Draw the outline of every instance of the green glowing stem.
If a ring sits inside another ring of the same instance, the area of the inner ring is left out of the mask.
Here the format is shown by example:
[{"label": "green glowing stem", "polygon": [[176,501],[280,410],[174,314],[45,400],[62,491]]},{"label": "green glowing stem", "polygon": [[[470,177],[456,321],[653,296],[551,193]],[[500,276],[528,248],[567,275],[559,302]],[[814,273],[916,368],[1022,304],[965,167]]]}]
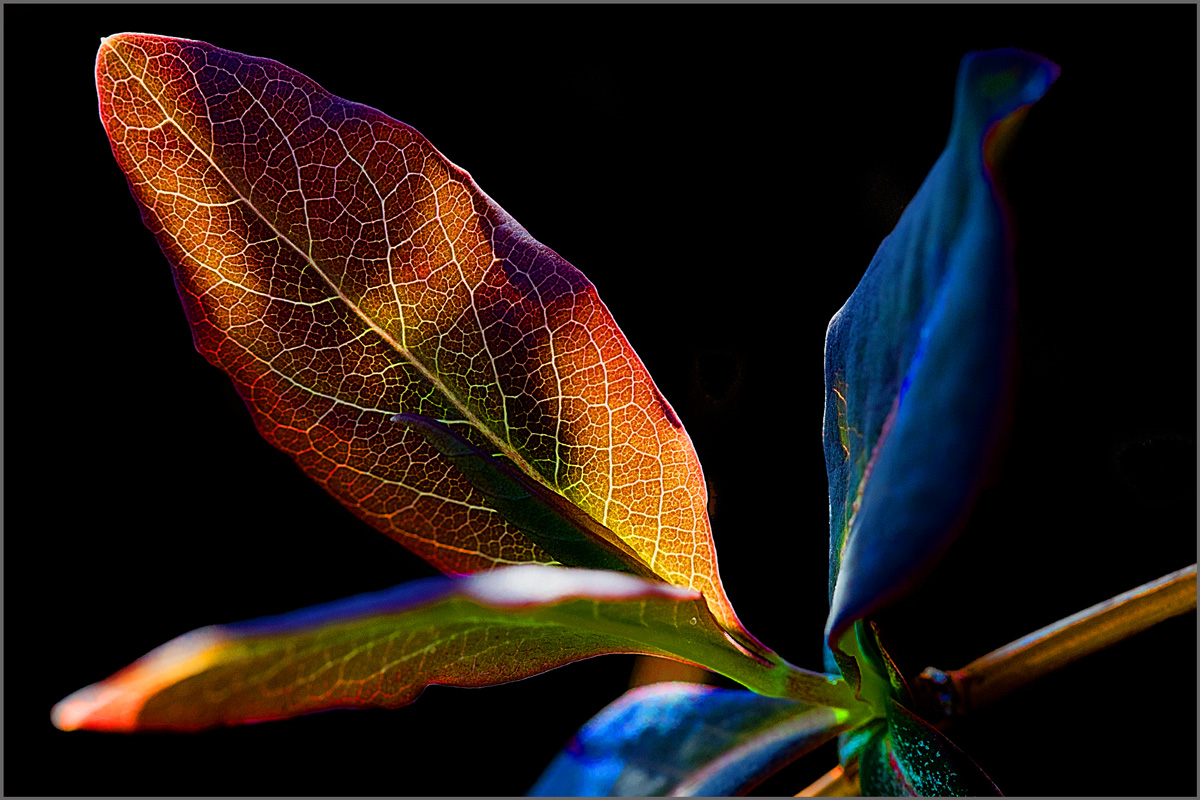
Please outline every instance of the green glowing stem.
[{"label": "green glowing stem", "polygon": [[824,673],[812,672],[793,665],[772,652],[747,656],[734,650],[702,642],[689,645],[676,641],[663,641],[658,644],[667,652],[723,675],[762,695],[785,698],[849,710],[854,717],[870,718],[872,711],[871,706],[857,698],[849,684],[842,678]]},{"label": "green glowing stem", "polygon": [[[733,634],[721,628],[702,598],[664,607],[649,605],[647,600],[640,606],[622,607],[618,604],[599,604],[589,599],[577,599],[538,607],[524,613],[539,622],[611,637],[635,645],[634,649],[612,651],[650,653],[691,663],[730,678],[758,694],[823,705],[848,711],[852,719],[864,721],[872,716],[873,707],[857,698],[851,686],[841,677],[802,669],[791,664],[750,637]],[[460,620],[467,617],[504,624],[515,614],[511,609],[487,609],[474,602],[463,608],[450,608],[445,612],[448,620]]]},{"label": "green glowing stem", "polygon": [[[772,669],[773,676],[780,686],[777,696],[836,707],[850,710],[857,716],[864,715],[868,718],[873,712],[870,705],[857,698],[849,684],[843,678],[808,671],[795,666],[776,656],[778,660]],[[748,685],[752,689],[756,688]]]},{"label": "green glowing stem", "polygon": [[1197,603],[1197,566],[1193,564],[1067,617],[993,651],[960,669],[945,673],[930,667],[921,674],[917,682],[926,696],[947,717],[956,717],[986,705],[1054,670],[1125,639],[1171,617],[1195,610]]}]

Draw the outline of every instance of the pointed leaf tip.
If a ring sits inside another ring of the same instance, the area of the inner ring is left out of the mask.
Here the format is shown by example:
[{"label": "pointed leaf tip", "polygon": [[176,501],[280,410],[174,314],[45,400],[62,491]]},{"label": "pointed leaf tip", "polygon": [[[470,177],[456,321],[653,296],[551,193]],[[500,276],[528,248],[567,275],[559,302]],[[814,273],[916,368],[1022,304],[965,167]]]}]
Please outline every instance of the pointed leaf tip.
[{"label": "pointed leaf tip", "polygon": [[957,78],[953,128],[957,136],[974,144],[989,126],[1021,107],[1028,106],[1039,100],[1059,76],[1061,69],[1057,64],[1037,54],[1012,48],[1004,48],[988,51],[977,51],[966,54],[961,61]]},{"label": "pointed leaf tip", "polygon": [[166,687],[198,674],[218,663],[219,649],[225,638],[212,628],[202,628],[177,638],[161,646],[106,680],[80,689],[60,701],[51,709],[51,721],[59,730],[68,731],[80,729],[115,732],[128,732],[136,729],[138,715],[148,699]]}]

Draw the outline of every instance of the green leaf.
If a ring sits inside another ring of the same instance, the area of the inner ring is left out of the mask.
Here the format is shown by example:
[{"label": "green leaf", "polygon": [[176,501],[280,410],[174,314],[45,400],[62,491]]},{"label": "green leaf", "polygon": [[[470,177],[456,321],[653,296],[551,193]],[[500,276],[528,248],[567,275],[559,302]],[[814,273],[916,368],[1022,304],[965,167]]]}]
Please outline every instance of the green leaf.
[{"label": "green leaf", "polygon": [[833,706],[855,704],[842,682],[791,668],[772,654],[771,662],[743,649],[722,629],[697,591],[614,572],[525,565],[486,572],[459,579],[433,578],[276,617],[196,630],[169,642],[108,679],[78,691],[56,705],[51,716],[59,728],[125,731],[148,729],[188,729],[280,718],[333,708],[402,706],[416,699],[426,685],[485,686],[521,679],[580,659],[608,653],[638,653],[671,657],[705,666],[768,693],[796,692],[797,680]]},{"label": "green leaf", "polygon": [[908,710],[914,701],[910,688],[883,642],[876,622],[858,620],[843,638],[847,672],[861,679],[859,694],[870,702],[877,719],[846,732],[838,741],[839,760],[844,767],[853,768],[856,763],[864,796],[926,796],[999,795],[997,788],[977,765],[942,734]]},{"label": "green leaf", "polygon": [[886,722],[876,722],[858,755],[860,786],[865,796],[1000,796],[1000,792],[991,780],[974,761],[942,734],[894,700],[889,700]]},{"label": "green leaf", "polygon": [[426,685],[485,686],[519,679],[583,658],[614,652],[666,653],[661,646],[677,638],[721,644],[710,616],[704,625],[689,623],[705,612],[698,592],[610,572],[528,565],[490,571],[462,579],[433,578],[280,616],[196,630],[169,642],[107,680],[79,691],[54,708],[55,723],[65,729],[139,730],[149,728],[188,729],[284,717],[338,707],[401,706],[414,701]]},{"label": "green leaf", "polygon": [[573,737],[530,791],[531,796],[716,796],[742,794],[785,765],[825,743],[857,722],[848,711],[686,683],[660,683],[631,690],[598,714]]}]

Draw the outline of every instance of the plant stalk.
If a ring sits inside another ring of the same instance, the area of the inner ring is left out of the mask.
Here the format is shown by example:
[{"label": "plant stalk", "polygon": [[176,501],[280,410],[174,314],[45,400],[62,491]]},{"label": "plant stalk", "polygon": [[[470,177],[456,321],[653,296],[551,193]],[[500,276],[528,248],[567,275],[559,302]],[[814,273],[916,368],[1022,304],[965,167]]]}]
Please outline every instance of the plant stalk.
[{"label": "plant stalk", "polygon": [[[1074,661],[1125,639],[1169,618],[1194,610],[1197,605],[1197,565],[1193,564],[1053,623],[976,659],[960,669],[946,672],[929,666],[911,685],[924,716],[939,729],[945,729],[953,720],[994,701],[1016,689]],[[796,795],[796,797],[847,797],[861,795],[857,769],[851,775],[838,765]]]},{"label": "plant stalk", "polygon": [[835,767],[797,794],[796,797],[856,797],[861,796],[861,790],[856,770],[853,774],[847,774],[840,765]]},{"label": "plant stalk", "polygon": [[724,670],[716,669],[708,664],[697,662],[738,682],[755,692],[767,696],[785,698],[847,710],[857,717],[869,717],[872,712],[871,706],[856,697],[854,691],[842,677],[821,673],[811,672],[790,663],[774,653],[770,653],[769,658],[761,663],[747,659],[736,661]]},{"label": "plant stalk", "polygon": [[960,669],[946,672],[930,667],[919,676],[913,688],[922,695],[928,711],[939,712],[944,720],[960,717],[1082,657],[1121,641],[1166,619],[1194,610],[1197,604],[1197,566],[1193,564],[1067,617],[1010,643],[975,660]]}]

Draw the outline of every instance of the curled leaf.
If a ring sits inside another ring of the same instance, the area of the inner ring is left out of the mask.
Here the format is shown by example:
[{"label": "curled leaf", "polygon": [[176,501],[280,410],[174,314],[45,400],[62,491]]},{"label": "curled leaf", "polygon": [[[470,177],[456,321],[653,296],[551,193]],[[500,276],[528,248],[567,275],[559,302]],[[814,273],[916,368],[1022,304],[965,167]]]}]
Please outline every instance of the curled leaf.
[{"label": "curled leaf", "polygon": [[947,146],[891,234],[884,240],[855,291],[828,325],[825,356],[826,397],[824,435],[830,497],[830,612],[826,629],[827,642],[843,669],[850,669],[854,623],[879,610],[927,573],[958,531],[976,495],[1005,417],[1013,348],[1013,289],[1011,235],[1004,202],[992,175],[997,132],[1007,133],[1018,111],[1040,98],[1057,76],[1059,68],[1042,57],[1012,49],[967,54],[959,69],[952,129]]},{"label": "curled leaf", "polygon": [[598,714],[574,736],[530,791],[530,796],[716,796],[742,794],[783,766],[828,741],[853,724],[849,711],[686,683],[660,683],[631,690]]},{"label": "curled leaf", "polygon": [[229,374],[262,435],[353,512],[446,572],[467,573],[499,565],[556,560],[500,514],[424,439],[408,435],[389,420],[400,412],[446,421],[465,439],[488,454],[501,454],[529,479],[562,496],[628,544],[660,579],[701,591],[726,629],[741,631],[719,579],[706,509],[707,492],[699,461],[681,424],[584,275],[531,236],[415,130],[373,109],[332,96],[310,79],[276,62],[219,49],[202,42],[122,33],[103,40],[95,64],[100,113],[114,153],[148,226],[169,261],[198,352]]}]

